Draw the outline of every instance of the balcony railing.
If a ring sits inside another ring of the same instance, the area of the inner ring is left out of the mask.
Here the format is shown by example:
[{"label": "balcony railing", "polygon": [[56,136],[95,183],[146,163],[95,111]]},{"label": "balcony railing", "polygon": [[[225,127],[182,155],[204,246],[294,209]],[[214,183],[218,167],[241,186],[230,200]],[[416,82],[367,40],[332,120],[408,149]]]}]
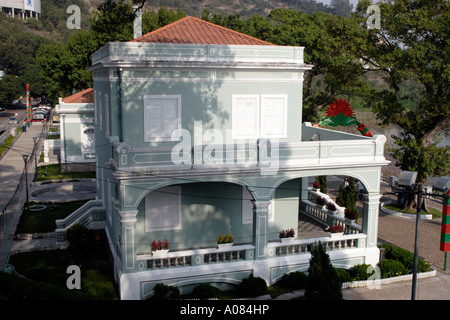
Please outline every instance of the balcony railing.
[{"label": "balcony railing", "polygon": [[[343,227],[345,234],[356,234],[362,232],[362,227],[351,220],[345,219],[344,214],[345,208],[339,206],[326,194],[324,194],[312,188],[308,188],[308,199],[302,200],[302,213],[307,215],[325,226],[335,225],[339,225]],[[326,208],[330,202],[335,205],[337,211],[332,211]],[[322,197],[325,201],[325,205],[320,205],[316,202],[318,197]]]},{"label": "balcony railing", "polygon": [[[224,250],[213,248],[169,252],[167,256],[161,257],[154,256],[150,253],[137,254],[137,259],[140,271],[183,267],[210,264],[226,263],[253,260],[255,247],[252,245],[236,245]],[[365,243],[366,235],[362,234],[346,234],[335,237],[327,237],[303,239],[296,239],[291,243],[273,242],[269,242],[267,248],[269,258],[276,258],[296,255],[309,254],[311,250],[311,245],[320,241],[328,251],[360,248]]]},{"label": "balcony railing", "polygon": [[383,155],[385,136],[375,136],[370,138],[313,127],[304,123],[302,133],[304,141],[292,143],[284,142],[277,143],[273,140],[269,141],[264,139],[231,145],[203,145],[177,149],[175,143],[169,147],[162,146],[147,148],[133,148],[124,143],[116,142],[113,148],[113,160],[115,165],[122,170],[142,168],[158,171],[186,172],[186,169],[193,170],[223,169],[229,171],[247,168],[258,168],[269,172],[280,168],[311,167],[323,165],[346,165],[379,162],[386,162]]}]

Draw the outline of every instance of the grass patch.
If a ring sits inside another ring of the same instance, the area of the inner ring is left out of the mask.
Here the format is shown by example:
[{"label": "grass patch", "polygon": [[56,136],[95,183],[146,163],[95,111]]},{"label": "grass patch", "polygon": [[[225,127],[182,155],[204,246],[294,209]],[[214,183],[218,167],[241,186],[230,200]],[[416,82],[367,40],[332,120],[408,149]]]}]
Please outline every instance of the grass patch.
[{"label": "grass patch", "polygon": [[49,135],[47,136],[47,140],[55,140],[60,139],[60,134],[56,134],[54,135]]},{"label": "grass patch", "polygon": [[[42,251],[16,254],[10,257],[10,263],[14,266],[16,271],[30,280],[41,282],[61,288],[67,288],[66,282],[70,274],[67,273],[67,268],[71,265],[76,265],[80,266],[81,272],[81,292],[89,295],[98,299],[118,299],[113,277],[109,263],[106,236],[103,231],[99,231],[95,234],[99,236],[95,242],[89,243],[86,250],[76,251],[70,248],[62,250]],[[72,290],[75,295],[80,293],[80,290]],[[4,285],[0,281],[0,288]]]},{"label": "grass patch", "polygon": [[[55,220],[59,219],[63,219],[87,202],[87,201],[77,201],[64,203],[46,204],[47,208],[39,211],[33,211],[25,209],[23,211],[17,228],[16,233],[33,233],[54,232],[56,227]],[[31,209],[33,205],[42,205],[32,202],[30,205]]]},{"label": "grass patch", "polygon": [[[389,204],[385,204],[384,206],[386,209],[398,212],[415,215],[417,214],[417,210],[415,209],[403,209],[403,204],[396,203],[393,203]],[[442,214],[442,212],[436,209],[428,207],[428,212],[421,210],[421,215],[432,214],[433,219],[440,218],[441,218]]]},{"label": "grass patch", "polygon": [[96,172],[65,172],[61,172],[61,164],[48,164],[50,165],[39,166],[37,172],[37,177],[36,181],[43,181],[54,180],[65,179],[86,178],[96,178]]}]

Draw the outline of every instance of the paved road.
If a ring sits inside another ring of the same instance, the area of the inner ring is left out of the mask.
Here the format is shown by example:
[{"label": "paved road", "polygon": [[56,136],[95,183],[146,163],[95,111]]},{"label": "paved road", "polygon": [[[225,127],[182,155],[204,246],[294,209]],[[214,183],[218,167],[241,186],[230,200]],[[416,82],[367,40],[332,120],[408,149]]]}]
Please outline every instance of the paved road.
[{"label": "paved road", "polygon": [[[0,207],[2,211],[13,195],[16,189],[22,173],[24,169],[24,161],[21,155],[31,155],[34,145],[33,137],[39,135],[42,129],[43,123],[35,122],[22,133],[11,148],[0,161],[0,180],[2,193],[0,191]],[[8,253],[10,250],[12,237],[15,232],[16,226],[20,218],[21,212],[7,219],[6,230],[8,249]],[[0,270],[3,270],[5,265],[4,232],[0,232],[1,247],[0,252]],[[34,165],[30,167],[33,169],[28,171],[28,181],[31,182],[34,172]],[[3,219],[1,220],[2,226],[1,230],[3,231]]]}]

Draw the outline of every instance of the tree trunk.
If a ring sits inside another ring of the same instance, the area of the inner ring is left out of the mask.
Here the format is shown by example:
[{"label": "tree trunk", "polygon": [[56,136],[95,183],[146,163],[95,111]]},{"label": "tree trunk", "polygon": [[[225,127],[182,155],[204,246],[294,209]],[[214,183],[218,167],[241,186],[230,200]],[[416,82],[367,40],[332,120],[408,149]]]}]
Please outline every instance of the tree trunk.
[{"label": "tree trunk", "polygon": [[439,131],[440,130],[450,121],[450,117],[447,117],[440,119],[431,130],[430,130],[425,134],[423,138],[424,144],[427,147],[432,143],[434,138]]}]

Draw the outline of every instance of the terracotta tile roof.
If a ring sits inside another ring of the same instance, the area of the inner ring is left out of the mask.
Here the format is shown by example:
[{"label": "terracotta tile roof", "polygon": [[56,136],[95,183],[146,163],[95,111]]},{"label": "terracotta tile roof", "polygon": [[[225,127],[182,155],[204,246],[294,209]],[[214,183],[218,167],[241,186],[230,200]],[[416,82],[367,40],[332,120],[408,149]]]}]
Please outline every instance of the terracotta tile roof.
[{"label": "terracotta tile roof", "polygon": [[93,88],[89,88],[74,94],[65,98],[63,98],[63,102],[66,103],[93,103],[94,99],[94,97]]},{"label": "terracotta tile roof", "polygon": [[131,41],[136,42],[163,43],[178,43],[201,44],[212,44],[235,45],[274,45],[270,43],[235,31],[224,27],[219,26],[201,19],[189,16],[153,31]]}]

